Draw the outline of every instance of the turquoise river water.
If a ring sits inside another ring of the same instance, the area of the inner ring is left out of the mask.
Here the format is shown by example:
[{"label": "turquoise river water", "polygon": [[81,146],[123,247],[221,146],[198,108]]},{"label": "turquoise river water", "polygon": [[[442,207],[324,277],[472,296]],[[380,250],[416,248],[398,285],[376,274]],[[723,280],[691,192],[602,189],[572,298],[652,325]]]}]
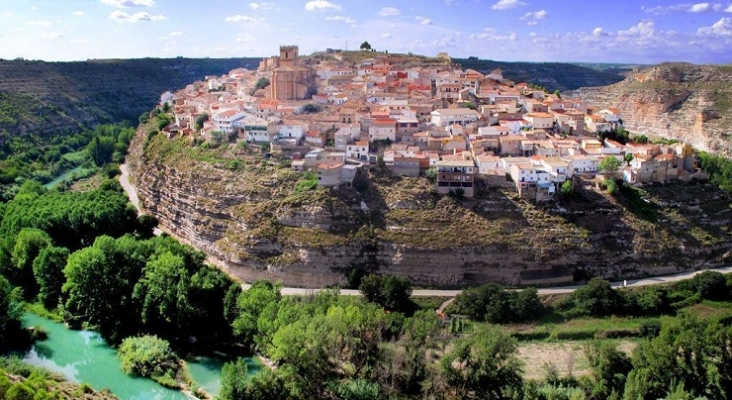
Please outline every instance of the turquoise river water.
[{"label": "turquoise river water", "polygon": [[[77,331],[68,329],[62,324],[29,313],[24,316],[24,326],[41,326],[48,334],[48,339],[36,343],[24,357],[24,361],[47,369],[60,374],[72,381],[88,383],[93,388],[99,390],[105,388],[110,389],[120,400],[184,400],[188,399],[183,393],[161,387],[151,380],[131,377],[122,372],[115,350],[109,347],[98,333],[90,331]],[[217,395],[220,385],[221,368],[228,359],[222,356],[212,355],[203,357],[196,357],[187,363],[193,379],[210,394]],[[250,377],[261,369],[261,364],[256,358],[246,358]]]}]

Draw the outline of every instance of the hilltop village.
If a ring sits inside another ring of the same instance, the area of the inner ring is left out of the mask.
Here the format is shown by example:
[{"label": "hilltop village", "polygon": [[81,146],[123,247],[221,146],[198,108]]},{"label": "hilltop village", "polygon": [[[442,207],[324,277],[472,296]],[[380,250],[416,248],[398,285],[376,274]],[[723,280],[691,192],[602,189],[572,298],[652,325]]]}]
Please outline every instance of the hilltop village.
[{"label": "hilltop village", "polygon": [[[297,46],[281,46],[279,56],[263,59],[256,71],[237,69],[222,77],[209,77],[175,93],[165,92],[160,103],[170,105],[176,120],[163,131],[169,138],[178,135],[197,137],[219,142],[234,141],[260,144],[267,154],[277,154],[292,160],[291,167],[299,171],[314,171],[321,186],[350,185],[360,167],[376,163],[403,176],[431,175],[438,193],[457,193],[466,197],[474,197],[476,185],[514,186],[521,197],[539,202],[553,199],[563,183],[579,175],[593,175],[603,172],[631,183],[660,182],[692,179],[702,174],[694,165],[694,152],[689,144],[675,143],[670,144],[626,143],[602,138],[622,127],[622,116],[616,108],[602,109],[582,101],[564,98],[528,84],[508,81],[498,69],[488,74],[457,68],[444,52],[428,62],[418,62],[412,57],[366,52],[356,61],[346,59],[343,52],[329,51],[318,57],[300,58]],[[609,157],[618,159],[612,169],[603,168],[603,160]]]}]

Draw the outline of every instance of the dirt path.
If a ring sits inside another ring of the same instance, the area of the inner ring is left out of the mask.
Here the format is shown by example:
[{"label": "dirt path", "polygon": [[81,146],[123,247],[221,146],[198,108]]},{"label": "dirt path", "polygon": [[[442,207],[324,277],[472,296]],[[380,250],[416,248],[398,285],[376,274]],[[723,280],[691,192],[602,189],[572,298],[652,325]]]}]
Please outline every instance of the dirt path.
[{"label": "dirt path", "polygon": [[137,210],[138,214],[142,214],[142,212],[137,194],[136,189],[129,181],[129,172],[128,168],[126,164],[122,164],[119,166],[121,173],[119,179],[121,185],[129,197],[130,201]]}]

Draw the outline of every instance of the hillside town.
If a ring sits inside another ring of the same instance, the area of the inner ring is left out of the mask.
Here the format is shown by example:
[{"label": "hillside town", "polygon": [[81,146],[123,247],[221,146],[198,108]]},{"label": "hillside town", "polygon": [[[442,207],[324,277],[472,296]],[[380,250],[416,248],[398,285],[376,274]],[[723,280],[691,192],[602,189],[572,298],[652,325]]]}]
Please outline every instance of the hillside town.
[{"label": "hillside town", "polygon": [[[237,69],[224,76],[207,78],[175,93],[167,92],[161,96],[161,103],[170,105],[176,120],[163,131],[169,137],[179,135],[205,138],[210,141],[259,143],[267,152],[291,159],[291,168],[300,171],[314,171],[321,186],[349,185],[363,165],[378,164],[402,176],[432,176],[438,193],[473,197],[480,186],[513,186],[522,198],[539,202],[554,199],[563,183],[578,176],[591,176],[602,173],[633,183],[662,182],[679,179],[688,180],[699,176],[691,146],[682,143],[660,144],[621,142],[607,138],[609,133],[622,129],[622,114],[615,108],[603,109],[579,100],[567,99],[532,85],[509,81],[498,69],[488,74],[457,68],[443,52],[432,62],[417,63],[410,57],[368,52],[357,62],[345,60],[342,52],[330,49],[321,57],[304,59],[299,56],[297,46],[281,46],[279,55],[264,59],[256,71]],[[601,167],[607,157],[617,158],[619,167],[608,170]]]}]

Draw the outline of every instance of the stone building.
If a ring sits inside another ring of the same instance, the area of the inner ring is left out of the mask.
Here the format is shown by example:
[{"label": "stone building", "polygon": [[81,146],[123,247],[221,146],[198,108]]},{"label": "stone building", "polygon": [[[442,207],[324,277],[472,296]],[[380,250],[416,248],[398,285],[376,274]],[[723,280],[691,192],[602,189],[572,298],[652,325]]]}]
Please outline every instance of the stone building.
[{"label": "stone building", "polygon": [[264,60],[260,64],[260,69],[272,70],[272,76],[270,80],[270,98],[278,100],[303,100],[307,98],[310,87],[314,87],[314,80],[312,71],[307,67],[300,64],[298,50],[298,46],[280,46],[280,55]]}]

